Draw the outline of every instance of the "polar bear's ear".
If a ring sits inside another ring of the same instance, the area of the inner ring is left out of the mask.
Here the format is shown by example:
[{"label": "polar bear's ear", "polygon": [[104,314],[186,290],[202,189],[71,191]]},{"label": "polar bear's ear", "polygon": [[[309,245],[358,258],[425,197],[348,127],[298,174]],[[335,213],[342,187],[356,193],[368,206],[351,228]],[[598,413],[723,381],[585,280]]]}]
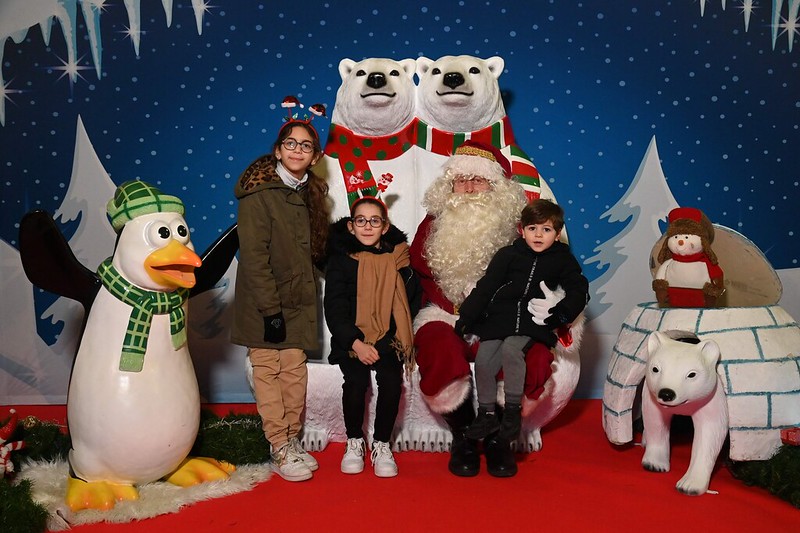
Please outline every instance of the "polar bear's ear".
[{"label": "polar bear's ear", "polygon": [[713,368],[717,363],[720,357],[720,349],[717,343],[711,339],[700,343],[701,357],[706,365]]},{"label": "polar bear's ear", "polygon": [[408,78],[412,79],[416,71],[416,61],[413,59],[404,59],[399,61],[399,63],[402,67]]},{"label": "polar bear's ear", "polygon": [[652,356],[661,346],[668,338],[667,336],[662,333],[658,331],[653,331],[650,335],[648,339],[648,357]]},{"label": "polar bear's ear", "polygon": [[500,77],[503,72],[504,66],[504,59],[499,56],[494,56],[485,60],[490,73],[497,79]]},{"label": "polar bear's ear", "polygon": [[434,61],[426,57],[422,56],[416,59],[416,69],[417,75],[421,77],[423,75],[429,70]]},{"label": "polar bear's ear", "polygon": [[352,71],[356,63],[353,59],[345,58],[340,61],[338,69],[340,76],[343,81],[347,78]]}]

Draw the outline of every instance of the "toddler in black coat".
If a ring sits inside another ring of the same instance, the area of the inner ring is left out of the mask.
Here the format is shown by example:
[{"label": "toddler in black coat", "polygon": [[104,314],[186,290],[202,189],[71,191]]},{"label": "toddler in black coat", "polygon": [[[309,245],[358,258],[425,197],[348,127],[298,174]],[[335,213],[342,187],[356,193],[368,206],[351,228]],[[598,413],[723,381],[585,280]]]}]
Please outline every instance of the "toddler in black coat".
[{"label": "toddler in black coat", "polygon": [[[510,245],[498,250],[488,266],[486,272],[460,307],[456,331],[462,335],[479,337],[480,342],[475,361],[476,382],[479,407],[478,416],[466,433],[469,438],[482,439],[500,430],[500,436],[510,441],[517,440],[521,429],[521,409],[525,372],[525,354],[534,342],[553,348],[557,341],[556,328],[571,323],[581,312],[588,301],[588,281],[583,275],[579,264],[566,244],[558,241],[564,222],[563,208],[548,200],[538,199],[526,206],[521,213],[520,228],[521,236]],[[543,297],[545,286],[551,290],[561,287],[566,296],[549,310],[550,316],[544,321],[537,320],[528,309],[529,300]],[[495,413],[497,390],[496,376],[502,367],[505,385],[505,407],[501,423]]]}]

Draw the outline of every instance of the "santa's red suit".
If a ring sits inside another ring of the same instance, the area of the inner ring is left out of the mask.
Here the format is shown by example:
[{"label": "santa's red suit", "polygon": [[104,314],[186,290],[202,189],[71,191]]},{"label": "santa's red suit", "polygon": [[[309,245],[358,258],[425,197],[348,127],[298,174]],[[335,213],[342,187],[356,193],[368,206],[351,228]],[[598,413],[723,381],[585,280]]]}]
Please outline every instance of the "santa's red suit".
[{"label": "santa's red suit", "polygon": [[[429,266],[424,253],[434,217],[429,214],[421,223],[410,248],[411,266],[419,275],[423,290],[423,307],[415,321],[415,334],[416,358],[420,374],[420,389],[432,410],[439,413],[447,413],[456,409],[467,399],[470,392],[470,362],[474,360],[478,344],[470,345],[453,330],[458,315],[454,305],[443,293]],[[536,343],[527,354],[526,361],[527,365],[525,389],[525,397],[529,400],[536,400],[543,391],[543,386],[551,374],[552,353],[545,345]]]}]

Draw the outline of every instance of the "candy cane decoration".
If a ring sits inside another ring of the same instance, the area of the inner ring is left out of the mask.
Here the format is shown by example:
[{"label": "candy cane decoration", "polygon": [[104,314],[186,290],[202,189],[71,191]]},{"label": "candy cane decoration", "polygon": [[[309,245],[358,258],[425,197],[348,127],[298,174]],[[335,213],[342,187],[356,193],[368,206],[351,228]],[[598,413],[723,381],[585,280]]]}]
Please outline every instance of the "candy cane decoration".
[{"label": "candy cane decoration", "polygon": [[0,428],[0,454],[0,473],[10,473],[14,471],[14,467],[13,463],[10,459],[11,452],[19,450],[25,447],[24,441],[7,442],[16,428],[18,420],[17,411],[11,408],[9,419],[5,425]]}]

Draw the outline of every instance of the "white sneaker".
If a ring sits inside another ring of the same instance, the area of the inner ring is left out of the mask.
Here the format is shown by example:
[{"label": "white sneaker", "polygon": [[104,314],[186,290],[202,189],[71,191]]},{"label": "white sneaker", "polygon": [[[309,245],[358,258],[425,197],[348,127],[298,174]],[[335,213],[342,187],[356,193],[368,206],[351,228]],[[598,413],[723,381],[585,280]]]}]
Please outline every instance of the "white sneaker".
[{"label": "white sneaker", "polygon": [[364,459],[366,446],[363,438],[349,438],[346,443],[345,452],[341,462],[341,471],[346,474],[356,474],[362,472],[364,468]]},{"label": "white sneaker", "polygon": [[303,481],[311,478],[313,474],[309,467],[303,461],[300,457],[294,454],[289,443],[287,443],[278,450],[273,453],[271,457],[272,461],[271,470],[287,481]]},{"label": "white sneaker", "polygon": [[373,465],[375,475],[378,477],[395,477],[398,473],[398,469],[393,456],[390,445],[386,442],[374,441],[371,456],[371,461]]},{"label": "white sneaker", "polygon": [[305,451],[297,436],[289,439],[288,443],[292,452],[306,464],[312,472],[317,470],[319,467],[317,460],[307,452]]}]

